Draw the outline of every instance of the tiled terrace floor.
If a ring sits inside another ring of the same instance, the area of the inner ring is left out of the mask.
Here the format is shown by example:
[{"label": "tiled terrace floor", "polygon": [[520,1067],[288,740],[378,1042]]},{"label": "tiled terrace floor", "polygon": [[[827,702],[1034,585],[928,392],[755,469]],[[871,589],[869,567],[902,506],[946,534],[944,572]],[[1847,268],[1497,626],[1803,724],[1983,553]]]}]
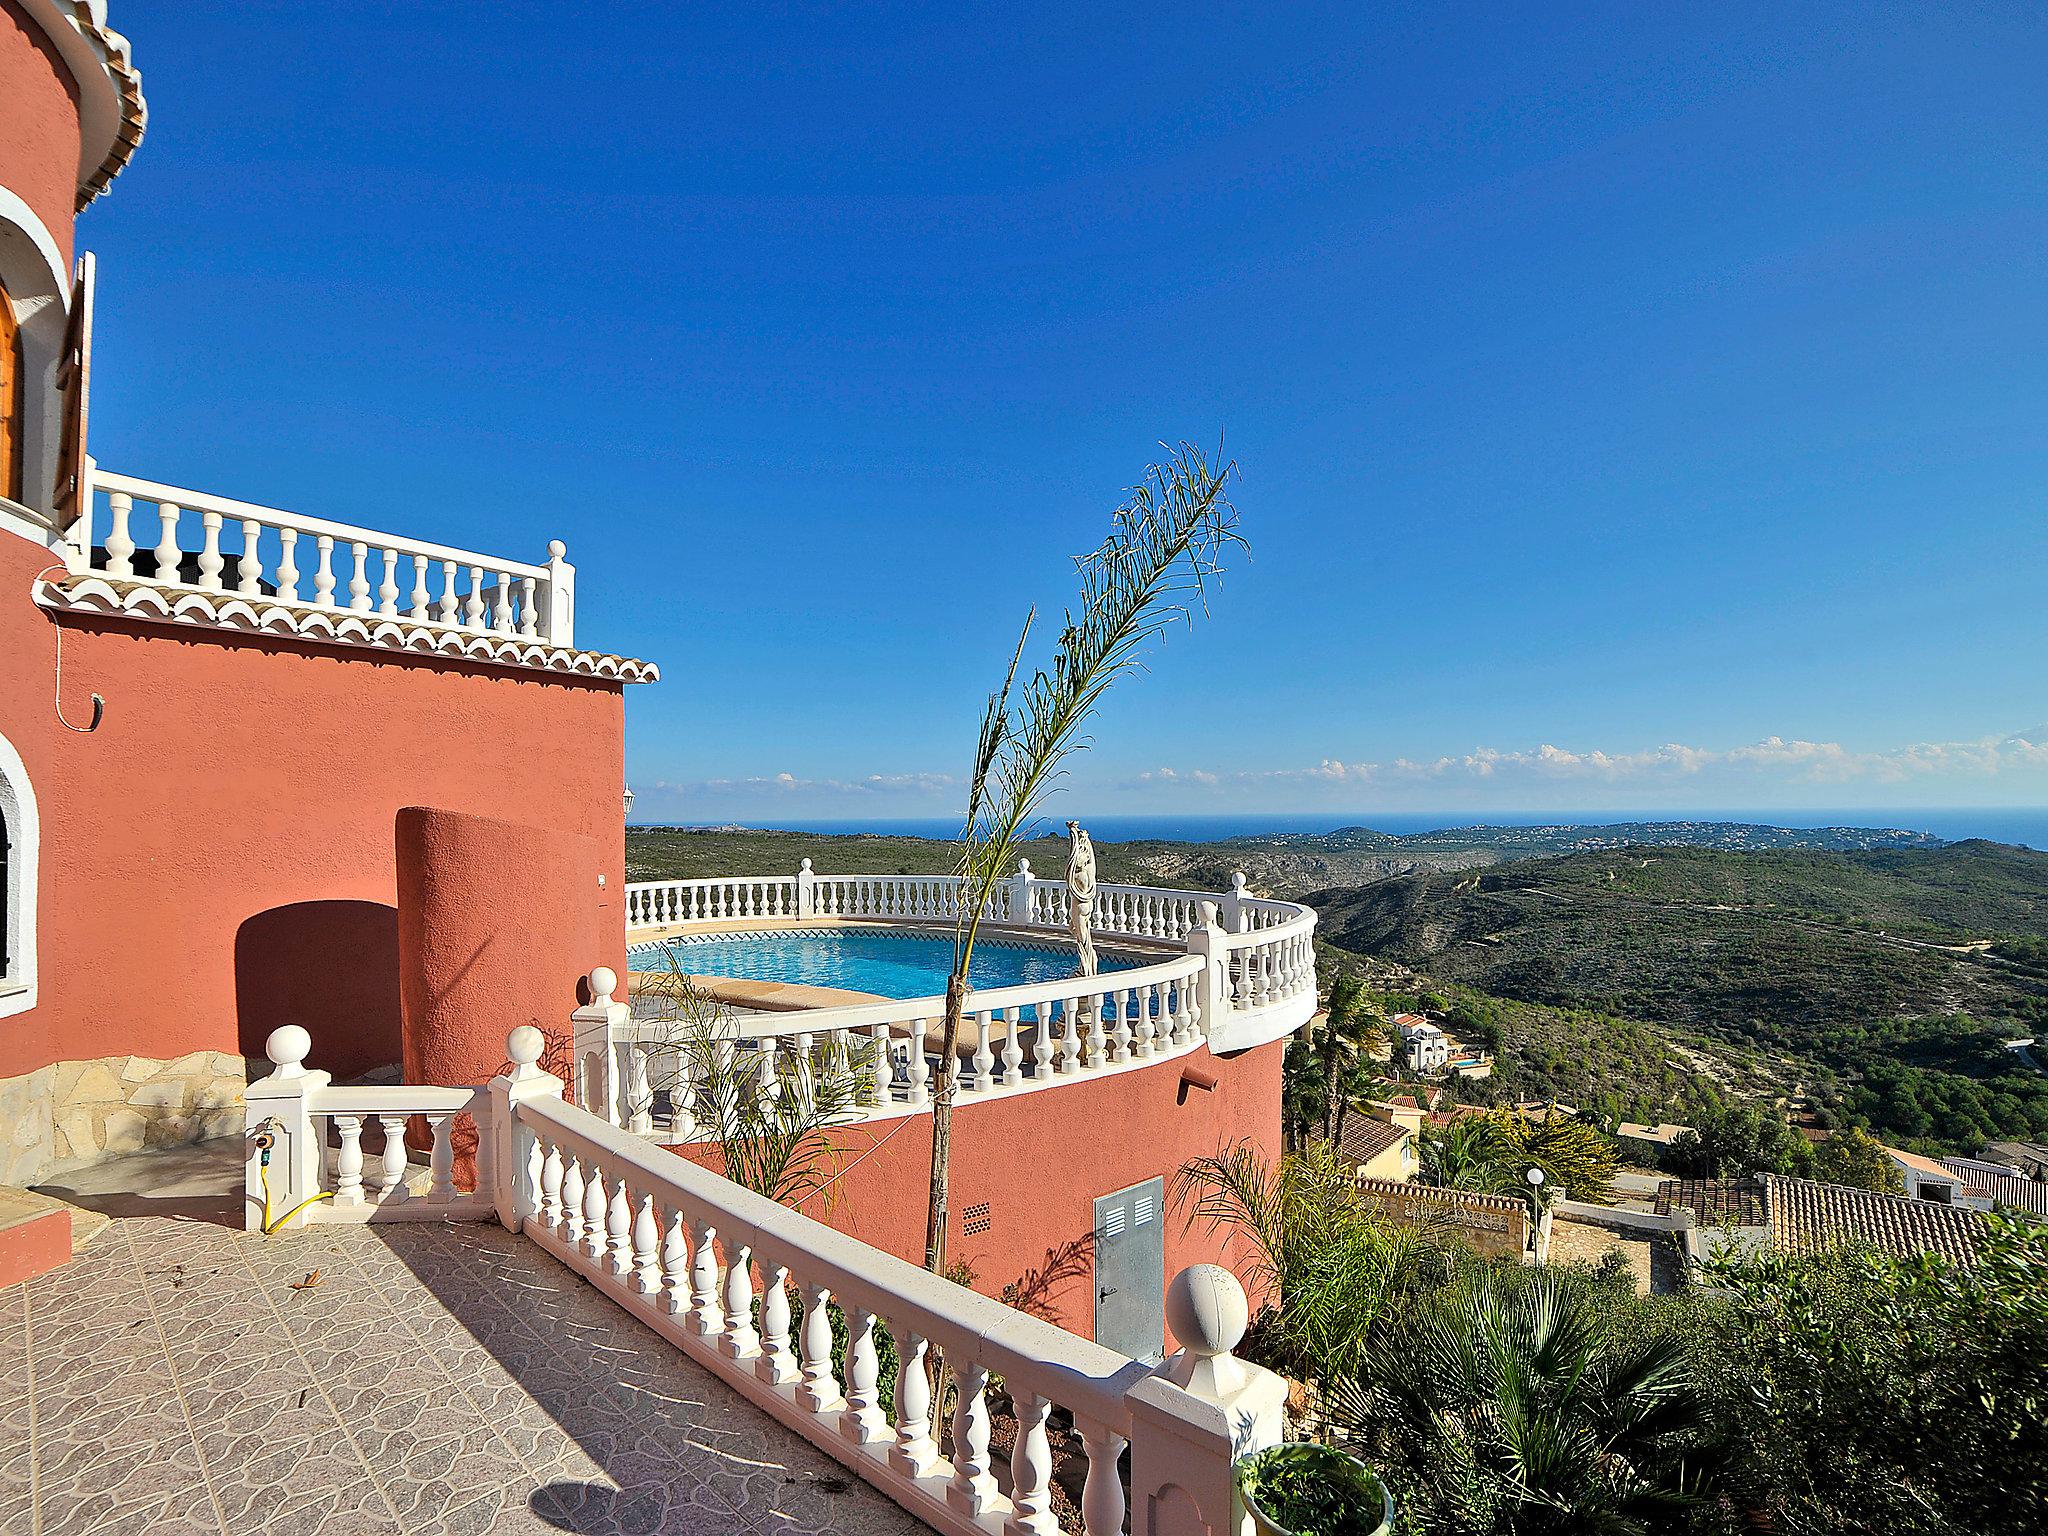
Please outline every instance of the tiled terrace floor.
[{"label": "tiled terrace floor", "polygon": [[535,1247],[494,1225],[333,1227],[265,1240],[195,1216],[122,1215],[66,1268],[0,1292],[0,1533],[10,1536],[162,1533],[166,1536],[289,1536],[293,1533],[671,1532],[920,1533],[926,1529],[822,1453],[754,1408]]}]

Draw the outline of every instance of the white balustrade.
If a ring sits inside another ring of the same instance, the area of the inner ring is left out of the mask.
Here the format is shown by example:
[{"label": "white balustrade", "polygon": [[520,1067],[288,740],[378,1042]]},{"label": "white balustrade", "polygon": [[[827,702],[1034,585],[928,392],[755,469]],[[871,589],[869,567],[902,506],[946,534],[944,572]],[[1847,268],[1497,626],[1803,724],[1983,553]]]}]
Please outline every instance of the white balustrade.
[{"label": "white balustrade", "polygon": [[[288,1026],[273,1032],[266,1047],[277,1071],[249,1087],[246,1098],[251,1125],[270,1120],[278,1140],[269,1169],[251,1168],[249,1223],[260,1226],[267,1172],[271,1213],[279,1216],[312,1197],[293,1225],[395,1220],[480,1220],[496,1215],[492,1185],[491,1101],[484,1087],[330,1087],[326,1074],[303,1067],[310,1046],[304,1029]],[[414,1172],[405,1139],[407,1122],[420,1116],[431,1131],[423,1189],[411,1188]],[[465,1121],[475,1129],[474,1186],[466,1191],[457,1184],[457,1133]],[[366,1180],[363,1130],[374,1123],[382,1137],[373,1174]]]},{"label": "white balustrade", "polygon": [[[135,478],[94,470],[95,504],[71,532],[73,568],[168,589],[232,595],[255,603],[274,602],[567,647],[573,645],[573,570],[559,541],[552,543],[547,563],[516,562]],[[147,575],[137,572],[133,518],[137,504],[155,508],[158,532]],[[184,579],[180,521],[187,510],[199,512],[196,580]],[[301,543],[310,543],[317,555],[310,593],[301,595]],[[95,548],[96,527],[105,527],[104,546]],[[344,563],[338,578],[335,566],[337,545]],[[232,581],[223,578],[233,558]]]},{"label": "white balustrade", "polygon": [[[1155,1370],[936,1276],[734,1184],[564,1101],[562,1082],[537,1068],[546,1041],[532,1026],[515,1030],[506,1044],[511,1070],[483,1088],[335,1088],[306,1066],[306,1032],[289,1026],[271,1036],[273,1073],[248,1087],[251,1121],[272,1131],[274,1198],[303,1199],[327,1173],[326,1126],[355,1148],[356,1205],[320,1200],[300,1220],[495,1218],[543,1248],[746,1400],[809,1438],[924,1523],[950,1536],[1053,1536],[1051,1413],[1068,1416],[1086,1463],[1080,1506],[1086,1536],[1140,1536],[1190,1536],[1238,1529],[1232,1463],[1280,1438],[1285,1382],[1232,1356],[1248,1315],[1242,1289],[1214,1265],[1183,1271],[1168,1289],[1167,1318],[1183,1348]],[[415,1116],[434,1129],[426,1194],[405,1197],[404,1123]],[[994,1474],[990,1433],[996,1380],[1016,1422],[1006,1493]],[[461,1116],[477,1127],[475,1191],[454,1191],[449,1136]],[[360,1190],[360,1135],[363,1121],[376,1120],[386,1136],[375,1194]],[[932,1364],[942,1354],[955,1385],[947,1442],[939,1440]],[[882,1408],[879,1338],[885,1327],[897,1353],[892,1412]],[[844,1382],[834,1373],[833,1313],[845,1326]],[[250,1188],[257,1189],[259,1164],[252,1142]]]}]

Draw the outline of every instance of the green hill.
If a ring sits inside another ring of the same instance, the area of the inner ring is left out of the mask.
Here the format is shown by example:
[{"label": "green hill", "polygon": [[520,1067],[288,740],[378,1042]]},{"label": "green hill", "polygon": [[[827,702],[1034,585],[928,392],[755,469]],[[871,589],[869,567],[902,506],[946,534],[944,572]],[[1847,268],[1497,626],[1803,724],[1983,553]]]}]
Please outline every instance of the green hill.
[{"label": "green hill", "polygon": [[2038,962],[2048,930],[2048,853],[1968,842],[1943,848],[1828,853],[1635,848],[1517,862],[1473,872],[1410,875],[1314,895],[1328,943],[1496,996],[1662,1025],[1781,1061],[1789,1089],[1808,1085],[1824,1103],[1896,1137],[1962,1147],[1988,1136],[2048,1131],[2048,1081],[2001,1047],[2001,1039],[2048,1024],[2048,986]]}]

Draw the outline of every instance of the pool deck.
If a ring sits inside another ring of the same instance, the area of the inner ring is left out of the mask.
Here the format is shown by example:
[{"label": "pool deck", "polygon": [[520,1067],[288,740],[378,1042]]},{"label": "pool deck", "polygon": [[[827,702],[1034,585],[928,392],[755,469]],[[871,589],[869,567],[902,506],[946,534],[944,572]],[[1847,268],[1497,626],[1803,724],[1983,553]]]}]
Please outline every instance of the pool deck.
[{"label": "pool deck", "polygon": [[814,1447],[753,1407],[531,1243],[491,1224],[327,1226],[269,1239],[239,1231],[241,1139],[122,1160],[64,1180],[72,1198],[109,1212],[112,1223],[66,1266],[0,1292],[0,1532],[14,1536],[477,1536],[518,1533],[912,1536],[928,1529]]}]

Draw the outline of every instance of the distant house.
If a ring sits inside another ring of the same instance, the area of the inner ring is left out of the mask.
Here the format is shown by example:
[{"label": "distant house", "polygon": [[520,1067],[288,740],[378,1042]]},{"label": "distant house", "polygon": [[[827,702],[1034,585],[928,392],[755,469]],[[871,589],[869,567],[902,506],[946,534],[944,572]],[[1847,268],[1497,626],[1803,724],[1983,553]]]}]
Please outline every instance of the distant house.
[{"label": "distant house", "polygon": [[1348,1115],[1337,1145],[1337,1155],[1363,1179],[1404,1182],[1413,1178],[1419,1166],[1416,1129],[1393,1118],[1382,1119],[1363,1114]]},{"label": "distant house", "polygon": [[1773,1174],[1762,1174],[1740,1180],[1667,1180],[1659,1186],[1653,1207],[1658,1215],[1686,1214],[1690,1221],[1681,1234],[1689,1255],[1697,1259],[1732,1245],[1809,1252],[1841,1244],[1864,1244],[1904,1258],[1931,1252],[1963,1264],[1972,1264],[1985,1231],[1984,1214],[1965,1205],[1887,1194]]},{"label": "distant house", "polygon": [[1983,1160],[1998,1163],[2025,1177],[2036,1179],[2048,1179],[2048,1144],[2024,1141],[1992,1141],[1983,1148]]},{"label": "distant house", "polygon": [[1672,1147],[1679,1137],[1693,1129],[1686,1125],[1671,1123],[1648,1124],[1623,1121],[1617,1127],[1616,1133],[1619,1139],[1625,1142],[1639,1144],[1640,1148],[1662,1150]]},{"label": "distant house", "polygon": [[1910,1198],[1952,1205],[1962,1205],[1966,1180],[1941,1161],[1887,1146],[1880,1148],[1902,1176],[1905,1194]]},{"label": "distant house", "polygon": [[1438,1074],[1446,1070],[1452,1055],[1450,1043],[1441,1028],[1420,1015],[1406,1013],[1395,1016],[1392,1022],[1397,1031],[1402,1061],[1408,1069],[1419,1073]]},{"label": "distant house", "polygon": [[1942,1165],[1963,1181],[1961,1203],[1979,1209],[2004,1209],[2048,1221],[2048,1180],[2022,1175],[2000,1165],[1972,1159],[1944,1159]]}]

